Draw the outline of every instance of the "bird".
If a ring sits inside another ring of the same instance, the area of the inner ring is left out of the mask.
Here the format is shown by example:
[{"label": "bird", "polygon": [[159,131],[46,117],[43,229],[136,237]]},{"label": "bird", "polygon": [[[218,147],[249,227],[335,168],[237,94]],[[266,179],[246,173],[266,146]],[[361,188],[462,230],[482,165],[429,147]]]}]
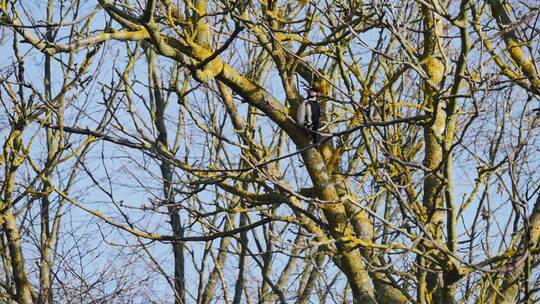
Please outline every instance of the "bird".
[{"label": "bird", "polygon": [[540,127],[540,107],[533,109],[530,114],[531,114],[532,123],[531,124],[533,128],[535,128]]},{"label": "bird", "polygon": [[308,96],[302,101],[297,110],[296,117],[296,122],[307,130],[310,138],[312,142],[316,143],[318,138],[317,130],[319,129],[321,117],[321,107],[318,100],[322,93],[316,88],[311,87],[308,91]]}]

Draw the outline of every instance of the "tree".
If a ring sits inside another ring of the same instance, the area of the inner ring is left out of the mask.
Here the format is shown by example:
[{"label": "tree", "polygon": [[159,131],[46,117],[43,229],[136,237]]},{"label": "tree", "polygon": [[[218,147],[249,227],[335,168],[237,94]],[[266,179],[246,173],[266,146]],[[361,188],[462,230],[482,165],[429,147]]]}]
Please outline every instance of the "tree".
[{"label": "tree", "polygon": [[[4,173],[1,180],[2,264],[5,275],[0,282],[0,289],[5,302],[32,303],[77,302],[274,303],[343,302],[366,303],[497,303],[534,302],[538,300],[540,221],[539,134],[532,109],[538,107],[540,79],[536,65],[539,9],[533,1],[330,1],[167,1],[121,2],[105,0],[90,2],[49,0],[45,8],[41,3],[1,2],[0,17],[3,26],[1,80],[3,154],[0,160]],[[315,144],[293,118],[306,87],[313,87],[322,92],[323,124]]]}]

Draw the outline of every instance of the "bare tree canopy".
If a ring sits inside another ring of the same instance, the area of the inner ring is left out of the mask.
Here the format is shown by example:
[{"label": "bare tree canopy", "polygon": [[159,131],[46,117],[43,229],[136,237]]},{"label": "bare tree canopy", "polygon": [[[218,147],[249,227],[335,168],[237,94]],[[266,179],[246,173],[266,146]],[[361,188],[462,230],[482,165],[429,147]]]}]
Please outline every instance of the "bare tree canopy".
[{"label": "bare tree canopy", "polygon": [[540,301],[540,72],[540,5],[534,0],[310,1],[271,0],[115,1],[10,1],[0,1],[0,284],[0,303],[238,303],[536,303]]}]

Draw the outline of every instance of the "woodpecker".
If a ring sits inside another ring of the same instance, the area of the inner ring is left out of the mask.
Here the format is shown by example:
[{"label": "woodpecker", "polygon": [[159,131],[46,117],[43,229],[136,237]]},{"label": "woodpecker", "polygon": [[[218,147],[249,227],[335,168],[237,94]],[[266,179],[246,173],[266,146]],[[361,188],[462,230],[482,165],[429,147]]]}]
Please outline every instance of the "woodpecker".
[{"label": "woodpecker", "polygon": [[315,88],[310,88],[308,91],[308,95],[301,103],[298,108],[296,115],[296,120],[298,124],[306,129],[309,133],[310,138],[314,143],[317,142],[318,136],[317,132],[319,128],[320,124],[321,114],[321,107],[318,101],[321,94],[319,90]]},{"label": "woodpecker", "polygon": [[536,108],[531,111],[532,121],[531,125],[532,125],[533,129],[534,128],[540,127],[540,107],[538,108]]}]

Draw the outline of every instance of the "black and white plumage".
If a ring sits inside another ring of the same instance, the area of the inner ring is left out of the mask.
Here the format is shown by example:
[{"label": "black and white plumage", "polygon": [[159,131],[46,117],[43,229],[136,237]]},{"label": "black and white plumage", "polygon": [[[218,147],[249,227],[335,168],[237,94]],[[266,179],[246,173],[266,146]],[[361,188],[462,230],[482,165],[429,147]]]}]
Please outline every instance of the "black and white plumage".
[{"label": "black and white plumage", "polygon": [[531,125],[533,128],[536,128],[540,127],[540,107],[536,108],[531,111],[532,120]]},{"label": "black and white plumage", "polygon": [[321,94],[317,89],[311,88],[308,92],[308,97],[304,99],[298,108],[296,115],[296,120],[299,125],[302,126],[308,130],[310,138],[314,143],[317,142],[318,136],[317,132],[319,128],[320,124],[321,116],[321,107],[318,100]]}]

